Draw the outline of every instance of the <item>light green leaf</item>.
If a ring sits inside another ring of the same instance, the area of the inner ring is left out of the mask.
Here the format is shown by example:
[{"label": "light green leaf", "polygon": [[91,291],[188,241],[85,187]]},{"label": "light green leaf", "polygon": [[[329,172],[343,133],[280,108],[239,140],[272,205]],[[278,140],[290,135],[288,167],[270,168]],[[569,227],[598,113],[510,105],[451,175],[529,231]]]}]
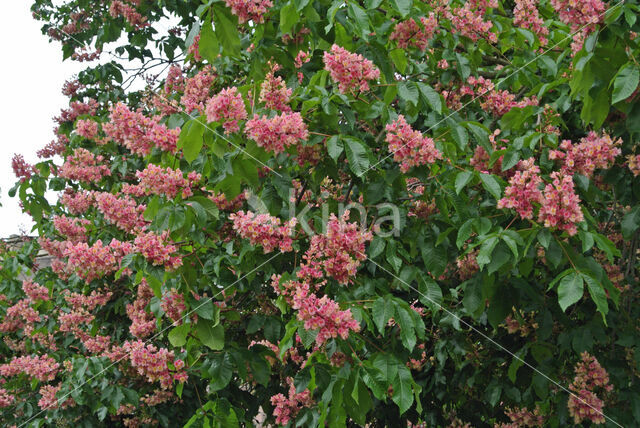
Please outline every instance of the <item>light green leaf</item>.
[{"label": "light green leaf", "polygon": [[640,70],[637,65],[630,62],[620,69],[612,81],[613,87],[612,104],[615,104],[626,99],[631,96],[638,86],[640,79]]},{"label": "light green leaf", "polygon": [[576,303],[582,298],[584,290],[584,284],[582,275],[574,271],[568,275],[564,276],[560,282],[558,289],[558,298],[561,309],[564,311],[570,306]]},{"label": "light green leaf", "polygon": [[502,191],[500,185],[493,175],[481,173],[480,178],[482,182],[484,188],[498,201],[501,197]]},{"label": "light green leaf", "polygon": [[400,366],[398,369],[398,376],[393,384],[393,393],[392,400],[397,404],[401,414],[405,413],[410,408],[414,401],[414,398],[412,390],[413,380],[411,373],[405,366]]},{"label": "light green leaf", "polygon": [[186,323],[179,326],[175,327],[170,331],[168,335],[168,339],[172,346],[177,347],[181,347],[185,345],[187,336],[191,328],[191,324],[186,324]]},{"label": "light green leaf", "polygon": [[198,321],[196,328],[196,333],[201,342],[212,350],[220,350],[224,348],[224,328],[219,324],[214,327],[212,322],[207,320],[202,319]]},{"label": "light green leaf", "polygon": [[587,283],[587,287],[590,295],[592,299],[596,305],[597,311],[601,313],[603,320],[604,324],[607,325],[606,318],[607,313],[608,315],[608,307],[607,296],[603,286],[600,282],[588,275],[583,275],[583,280]]},{"label": "light green leaf", "polygon": [[283,7],[280,11],[280,29],[283,34],[290,34],[293,28],[300,18],[296,7],[294,2],[290,2]]},{"label": "light green leaf", "polygon": [[181,131],[181,133],[177,143],[177,147],[182,149],[185,160],[190,163],[197,158],[203,145],[203,136],[205,129],[203,122],[199,118],[195,118],[185,124]]},{"label": "light green leaf", "polygon": [[361,141],[352,137],[343,137],[344,146],[349,166],[352,172],[360,178],[368,169],[370,164],[368,153],[368,147]]},{"label": "light green leaf", "polygon": [[398,95],[401,99],[410,104],[414,106],[418,106],[419,93],[418,89],[415,83],[408,81],[402,81],[398,83]]},{"label": "light green leaf", "polygon": [[468,184],[471,179],[473,175],[472,172],[468,171],[460,171],[457,175],[455,181],[455,186],[456,194],[460,194],[461,190]]}]

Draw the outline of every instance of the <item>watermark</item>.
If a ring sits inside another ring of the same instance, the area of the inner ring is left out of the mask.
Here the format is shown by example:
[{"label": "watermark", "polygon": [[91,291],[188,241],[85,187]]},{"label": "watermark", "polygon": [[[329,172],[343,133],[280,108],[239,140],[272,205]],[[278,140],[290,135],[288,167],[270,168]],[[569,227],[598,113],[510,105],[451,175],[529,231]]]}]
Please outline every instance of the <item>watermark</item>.
[{"label": "watermark", "polygon": [[[362,230],[369,230],[375,235],[383,238],[399,236],[402,222],[400,206],[389,202],[381,203],[371,206],[366,206],[358,202],[338,202],[337,205],[328,202],[322,203],[308,203],[301,208],[297,204],[295,189],[291,188],[289,192],[288,205],[288,218],[297,218],[297,222],[308,236],[313,236],[318,233],[326,234],[327,225],[332,214],[339,218],[348,210],[351,218],[357,222]],[[251,192],[247,192],[247,202],[252,211],[258,214],[270,214],[267,206],[261,198]],[[320,230],[315,229],[309,224],[309,220],[315,226],[320,219]]]}]

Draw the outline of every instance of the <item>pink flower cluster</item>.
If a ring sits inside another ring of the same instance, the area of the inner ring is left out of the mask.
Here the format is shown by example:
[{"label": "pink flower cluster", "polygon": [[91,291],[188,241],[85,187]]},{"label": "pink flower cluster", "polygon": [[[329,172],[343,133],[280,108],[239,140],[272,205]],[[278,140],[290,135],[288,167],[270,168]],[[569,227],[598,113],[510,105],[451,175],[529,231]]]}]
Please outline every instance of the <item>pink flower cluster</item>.
[{"label": "pink flower cluster", "polygon": [[184,297],[177,290],[173,289],[167,293],[163,296],[160,305],[161,309],[164,311],[166,316],[174,322],[174,325],[178,325],[182,324],[182,313],[186,310],[186,306],[184,301]]},{"label": "pink flower cluster", "polygon": [[569,396],[568,406],[569,414],[573,417],[576,424],[580,424],[585,420],[591,421],[594,424],[601,424],[605,423],[605,418],[602,410],[605,403],[594,393],[598,388],[605,392],[610,392],[613,388],[609,383],[609,377],[607,372],[599,363],[596,359],[585,351],[581,355],[581,361],[576,364],[574,380],[569,388],[577,394]]},{"label": "pink flower cluster", "polygon": [[40,300],[43,301],[49,301],[49,289],[46,287],[34,282],[29,279],[25,279],[22,284],[22,288],[24,292],[29,298],[31,301],[35,302]]},{"label": "pink flower cluster", "polygon": [[43,382],[48,381],[52,381],[55,377],[59,369],[59,364],[52,358],[46,355],[42,356],[29,356],[15,357],[8,363],[0,365],[0,375],[4,377],[10,377],[19,375],[23,373],[30,377],[32,379],[37,379]]},{"label": "pink flower cluster", "polygon": [[292,251],[292,235],[297,222],[295,217],[281,225],[280,219],[266,214],[256,214],[250,211],[237,211],[239,212],[230,214],[229,219],[233,221],[233,228],[241,237],[250,241],[252,245],[258,245],[262,246],[265,254],[274,251],[277,247],[282,252]]},{"label": "pink flower cluster", "polygon": [[209,94],[211,86],[215,78],[212,67],[209,65],[192,77],[186,80],[186,83],[183,96],[181,98],[181,104],[184,105],[186,112],[191,113],[194,109],[203,114],[205,108],[205,103],[209,98]]},{"label": "pink flower cluster", "polygon": [[584,217],[579,205],[580,201],[579,196],[575,193],[572,175],[567,175],[557,172],[552,172],[551,177],[554,183],[546,185],[543,196],[543,202],[539,214],[539,221],[544,223],[545,227],[556,228],[560,230],[565,230],[571,235],[575,235],[577,232],[576,224],[583,221]]},{"label": "pink flower cluster", "polygon": [[[128,357],[132,365],[141,376],[145,376],[148,381],[152,383],[158,381],[163,389],[167,389],[171,387],[174,381],[182,383],[186,381],[188,377],[184,370],[184,361],[175,358],[174,353],[164,348],[159,349],[150,344],[147,345],[143,342],[139,340],[134,342],[125,342],[123,348],[128,354]],[[170,369],[169,365],[173,365],[175,369]]]},{"label": "pink flower cluster", "polygon": [[146,205],[138,205],[134,199],[126,195],[116,195],[106,192],[95,193],[96,205],[99,211],[104,215],[105,219],[112,223],[122,230],[131,233],[144,229],[147,223],[143,218],[143,214],[146,208]]},{"label": "pink flower cluster", "polygon": [[92,223],[88,219],[70,218],[64,215],[53,217],[53,223],[55,228],[58,233],[67,238],[68,241],[73,242],[85,242],[87,239],[87,231],[86,227]]},{"label": "pink flower cluster", "polygon": [[5,389],[0,387],[0,409],[8,407],[12,405],[15,400],[15,397],[9,394]]},{"label": "pink flower cluster", "polygon": [[513,175],[509,181],[509,185],[505,191],[505,197],[498,201],[497,208],[501,209],[506,208],[511,208],[516,210],[522,219],[529,219],[533,218],[533,203],[543,204],[543,195],[539,188],[542,181],[539,175],[540,171],[539,167],[534,163],[534,158],[518,162],[518,171]]},{"label": "pink flower cluster", "polygon": [[433,139],[423,136],[419,131],[413,130],[409,124],[405,120],[403,115],[399,115],[396,121],[386,126],[387,135],[386,140],[389,146],[389,150],[393,155],[395,161],[401,163],[400,168],[402,172],[407,172],[413,167],[423,165],[431,164],[442,157],[441,153],[435,148]]},{"label": "pink flower cluster", "polygon": [[61,115],[53,119],[58,123],[62,124],[66,122],[74,122],[79,116],[84,115],[94,116],[97,113],[98,103],[95,99],[89,99],[87,103],[76,101],[70,103],[70,108],[61,110]]},{"label": "pink flower cluster", "polygon": [[511,422],[507,424],[503,423],[495,426],[497,428],[508,428],[531,427],[540,427],[544,426],[545,420],[544,416],[541,413],[541,409],[537,405],[533,412],[527,409],[527,407],[519,408],[507,408],[505,412],[506,416],[509,417]]},{"label": "pink flower cluster", "polygon": [[246,123],[245,132],[248,137],[256,142],[258,146],[263,147],[266,151],[271,151],[277,154],[284,152],[287,147],[294,145],[301,141],[307,141],[309,133],[300,113],[295,112],[293,113],[283,113],[270,119],[265,116],[259,117],[256,115]]},{"label": "pink flower cluster", "polygon": [[590,33],[603,18],[604,13],[606,9],[606,4],[600,0],[551,0],[551,4],[558,14],[562,22],[571,26],[571,31],[574,32],[586,25],[586,34]]},{"label": "pink flower cluster", "polygon": [[75,244],[71,243],[67,244],[63,254],[68,260],[66,268],[68,272],[73,272],[88,283],[95,279],[100,278],[117,270],[120,261],[123,256],[133,251],[131,244],[126,243],[122,243],[114,239],[108,246],[103,246],[102,241],[98,240],[91,246],[84,242],[80,242]]},{"label": "pink flower cluster", "polygon": [[72,155],[68,157],[62,166],[59,171],[59,176],[70,180],[74,180],[91,183],[100,181],[103,177],[112,175],[108,165],[102,164],[105,158],[101,155],[95,155],[86,149],[82,148],[76,148]]},{"label": "pink flower cluster", "polygon": [[138,6],[141,0],[113,0],[109,9],[109,13],[113,18],[124,17],[129,24],[137,30],[141,29],[148,26],[147,17],[136,11],[134,5]]},{"label": "pink flower cluster", "polygon": [[238,92],[237,87],[230,87],[222,90],[208,101],[206,109],[207,122],[221,122],[227,134],[239,131],[238,120],[247,120],[247,114],[243,98]]},{"label": "pink flower cluster", "polygon": [[549,154],[549,159],[562,159],[563,163],[562,168],[563,172],[570,174],[577,172],[587,177],[591,177],[596,169],[608,169],[613,165],[617,156],[621,154],[620,146],[622,142],[620,138],[613,140],[607,133],[603,133],[602,136],[598,136],[595,132],[591,131],[587,136],[581,139],[579,144],[573,145],[571,141],[565,139],[559,146],[561,150],[552,150]]},{"label": "pink flower cluster", "polygon": [[135,251],[141,254],[150,262],[154,265],[163,265],[169,270],[174,270],[182,265],[182,258],[178,255],[171,255],[177,252],[177,247],[170,242],[168,231],[165,231],[160,235],[150,232],[141,234],[136,237],[134,242],[135,246]]},{"label": "pink flower cluster", "polygon": [[232,13],[238,17],[238,23],[242,24],[248,21],[252,21],[255,23],[264,23],[264,16],[273,5],[272,0],[225,0],[226,5],[230,8]]},{"label": "pink flower cluster", "polygon": [[159,123],[159,117],[147,117],[140,111],[132,111],[123,103],[118,103],[110,109],[110,122],[102,125],[106,135],[118,143],[125,146],[133,153],[144,156],[150,153],[152,147],[156,146],[162,150],[171,152],[175,152],[178,138],[180,133],[180,129],[169,129],[164,125]]},{"label": "pink flower cluster", "polygon": [[31,177],[35,173],[37,173],[37,169],[32,165],[26,162],[23,156],[19,154],[14,154],[11,164],[14,173],[16,177],[20,179],[21,182],[23,182]]},{"label": "pink flower cluster", "polygon": [[296,392],[296,388],[294,384],[293,379],[289,377],[286,382],[289,384],[289,396],[287,397],[280,393],[272,396],[270,400],[272,405],[275,407],[273,413],[276,419],[276,423],[284,426],[288,424],[291,420],[295,418],[302,408],[311,407],[314,402],[311,396],[311,392],[307,389],[299,393]]},{"label": "pink flower cluster", "polygon": [[81,136],[88,139],[92,140],[96,138],[99,130],[97,122],[92,120],[78,120],[76,123],[76,133]]},{"label": "pink flower cluster", "polygon": [[230,202],[223,193],[211,192],[207,197],[216,205],[219,210],[233,212],[238,211],[242,206],[246,198],[245,194],[241,193],[233,199]]},{"label": "pink flower cluster", "polygon": [[465,2],[464,6],[445,11],[445,17],[450,19],[454,30],[463,36],[467,37],[473,41],[477,41],[480,38],[484,38],[492,43],[497,43],[497,35],[491,31],[493,23],[489,21],[484,21],[483,17],[487,7],[496,8],[498,4],[497,0],[493,0],[477,7],[477,3],[473,1]]},{"label": "pink flower cluster", "polygon": [[88,191],[75,191],[70,188],[67,188],[62,195],[60,201],[67,209],[70,214],[77,215],[85,213],[93,204],[94,200],[93,193]]},{"label": "pink flower cluster", "polygon": [[201,175],[191,171],[186,179],[183,176],[183,172],[179,169],[172,170],[169,166],[165,169],[159,166],[152,164],[148,164],[144,170],[136,172],[136,176],[140,181],[139,188],[143,190],[145,194],[163,195],[170,199],[175,198],[179,193],[183,198],[187,198],[193,194],[191,187],[201,180]]},{"label": "pink flower cluster", "polygon": [[469,84],[476,87],[475,89],[476,97],[484,98],[480,105],[482,109],[497,116],[501,116],[505,114],[515,107],[522,108],[529,106],[538,106],[538,99],[534,96],[530,97],[526,97],[519,101],[516,101],[516,95],[506,90],[496,90],[492,81],[483,77],[476,78],[472,76],[468,80]]},{"label": "pink flower cluster", "polygon": [[379,78],[380,72],[378,68],[369,60],[358,54],[352,53],[334,43],[330,52],[324,52],[324,58],[325,69],[330,72],[331,77],[338,85],[340,92],[344,93],[353,92],[364,92],[369,90],[368,80],[375,80]]},{"label": "pink flower cluster", "polygon": [[41,396],[40,400],[38,402],[38,406],[43,410],[55,409],[60,408],[66,408],[75,405],[75,401],[71,398],[67,398],[63,403],[59,404],[58,398],[56,398],[56,394],[61,390],[61,385],[53,386],[55,385],[45,385],[40,388],[39,392]]},{"label": "pink flower cluster", "polygon": [[357,223],[348,223],[349,211],[345,211],[340,219],[332,214],[327,225],[327,234],[317,234],[312,237],[310,246],[303,257],[305,261],[298,273],[298,277],[302,279],[319,279],[325,277],[332,277],[341,284],[350,284],[361,262],[366,259],[365,248],[366,243],[372,240],[373,236],[370,231],[362,231]]},{"label": "pink flower cluster", "polygon": [[287,88],[286,84],[280,76],[276,77],[275,72],[279,70],[280,66],[276,64],[272,64],[270,69],[261,85],[259,101],[265,103],[265,107],[269,109],[285,112],[290,112],[292,108],[288,105],[293,89]]},{"label": "pink flower cluster", "polygon": [[156,320],[153,314],[146,312],[146,307],[154,295],[145,278],[142,278],[137,290],[137,298],[131,303],[126,306],[127,315],[132,322],[129,329],[132,335],[140,339],[149,336],[156,328]]},{"label": "pink flower cluster", "polygon": [[350,331],[356,332],[360,331],[360,324],[354,319],[350,310],[340,310],[339,304],[325,295],[319,298],[313,293],[309,292],[307,287],[299,287],[293,297],[293,309],[297,310],[297,316],[298,320],[303,321],[305,330],[319,330],[315,339],[317,346],[321,346],[328,340],[339,336],[343,339],[347,339]]},{"label": "pink flower cluster", "polygon": [[513,11],[514,15],[513,24],[518,27],[531,30],[538,38],[541,45],[546,45],[548,41],[547,38],[549,31],[547,27],[545,26],[544,21],[540,16],[537,7],[537,0],[515,0],[515,6]]},{"label": "pink flower cluster", "polygon": [[628,155],[627,158],[627,165],[629,169],[633,174],[635,176],[636,176],[640,175],[640,155]]},{"label": "pink flower cluster", "polygon": [[412,18],[397,24],[389,38],[391,40],[395,40],[399,48],[406,49],[411,46],[423,51],[427,48],[429,42],[435,33],[438,23],[435,15],[432,11],[428,17],[421,17],[420,20],[421,26]]}]

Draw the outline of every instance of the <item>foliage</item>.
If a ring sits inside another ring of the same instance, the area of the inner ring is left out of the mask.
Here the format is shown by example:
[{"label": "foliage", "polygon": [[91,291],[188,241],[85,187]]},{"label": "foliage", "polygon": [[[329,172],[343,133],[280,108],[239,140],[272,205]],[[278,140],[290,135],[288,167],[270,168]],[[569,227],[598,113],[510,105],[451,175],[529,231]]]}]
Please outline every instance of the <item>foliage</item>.
[{"label": "foliage", "polygon": [[[247,426],[260,416],[268,423],[296,426],[503,426],[565,425],[591,422],[628,425],[640,419],[637,258],[640,224],[640,169],[635,145],[640,129],[637,3],[530,1],[415,2],[411,0],[315,1],[84,0],[34,0],[32,10],[46,34],[62,43],[63,58],[94,61],[63,89],[71,104],[58,118],[57,139],[40,152],[42,160],[33,167],[17,155],[12,164],[20,180],[12,190],[34,221],[38,239],[17,250],[4,249],[0,274],[0,351],[0,420],[6,425]],[[127,90],[137,76],[158,72],[144,91]],[[41,247],[54,256],[52,266],[37,266],[33,259]],[[137,72],[126,71],[117,57],[142,61]],[[44,197],[48,189],[61,193],[54,205]]]}]

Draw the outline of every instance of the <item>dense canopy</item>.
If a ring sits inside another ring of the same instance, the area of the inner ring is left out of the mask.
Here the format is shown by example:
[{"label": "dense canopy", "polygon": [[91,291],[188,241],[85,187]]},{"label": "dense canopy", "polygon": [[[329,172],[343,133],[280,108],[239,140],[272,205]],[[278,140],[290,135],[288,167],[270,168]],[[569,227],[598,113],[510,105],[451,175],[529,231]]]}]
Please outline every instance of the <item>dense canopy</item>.
[{"label": "dense canopy", "polygon": [[[640,237],[640,136],[638,3],[594,0],[362,0],[32,0],[32,14],[66,59],[85,62],[88,67],[63,86],[70,104],[56,119],[55,139],[43,147],[34,166],[18,154],[11,162],[19,181],[11,191],[34,220],[34,237],[19,248],[0,248],[0,421],[3,426],[215,426],[522,427],[603,424],[632,427],[640,418],[640,346],[637,266]],[[53,259],[50,266],[38,265],[35,256],[44,249]]]}]

